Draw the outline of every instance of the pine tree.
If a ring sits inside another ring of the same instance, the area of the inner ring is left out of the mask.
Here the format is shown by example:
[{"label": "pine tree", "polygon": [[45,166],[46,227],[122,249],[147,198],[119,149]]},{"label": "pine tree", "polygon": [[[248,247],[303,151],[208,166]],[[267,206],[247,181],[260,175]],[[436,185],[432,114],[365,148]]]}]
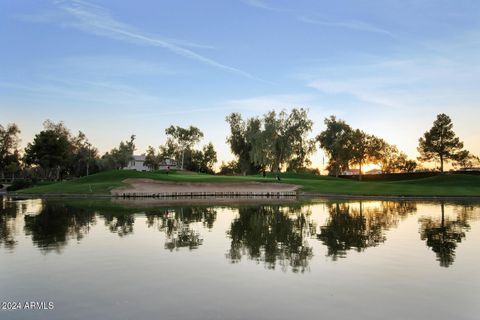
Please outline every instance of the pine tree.
[{"label": "pine tree", "polygon": [[419,160],[424,161],[429,161],[436,160],[440,161],[440,171],[444,172],[444,162],[448,162],[450,160],[455,160],[458,152],[463,148],[463,142],[460,141],[453,130],[453,124],[449,116],[445,114],[439,114],[433,124],[433,127],[428,131],[424,133],[424,136],[419,139],[419,146],[417,149],[420,154]]}]

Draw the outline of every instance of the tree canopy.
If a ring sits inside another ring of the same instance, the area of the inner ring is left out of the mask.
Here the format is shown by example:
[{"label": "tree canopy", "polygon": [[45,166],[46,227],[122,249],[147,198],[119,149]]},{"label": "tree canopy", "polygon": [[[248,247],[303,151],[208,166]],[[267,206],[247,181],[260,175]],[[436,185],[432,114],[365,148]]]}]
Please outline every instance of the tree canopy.
[{"label": "tree canopy", "polygon": [[0,173],[2,178],[4,178],[6,172],[10,173],[14,172],[18,169],[20,165],[20,161],[19,144],[20,140],[19,135],[21,132],[16,124],[8,124],[5,128],[0,124]]},{"label": "tree canopy", "polygon": [[114,148],[110,151],[106,153],[102,156],[102,167],[110,169],[121,169],[128,166],[128,164],[133,158],[134,151],[136,150],[135,141],[136,135],[131,135],[129,140],[124,141],[120,142],[118,148]]},{"label": "tree canopy", "polygon": [[311,130],[313,123],[307,116],[307,110],[293,108],[289,114],[285,111],[278,112],[272,111],[268,112],[261,118],[257,117],[251,118],[245,123],[239,113],[233,113],[225,120],[230,124],[231,134],[227,140],[230,145],[232,151],[237,157],[240,167],[244,173],[260,168],[264,169],[268,167],[271,171],[278,172],[285,166],[294,169],[302,168],[310,163],[308,157],[314,150],[314,141],[306,137]]},{"label": "tree canopy", "polygon": [[408,160],[406,155],[399,151],[397,147],[388,143],[383,139],[367,133],[359,129],[354,129],[344,121],[338,119],[334,116],[325,119],[326,129],[319,134],[316,139],[329,158],[328,167],[329,174],[337,176],[347,169],[351,166],[355,166],[359,168],[359,180],[362,176],[362,168],[365,163],[373,163],[379,165],[384,173],[391,173],[401,171],[409,172],[414,170],[416,164],[413,160]]},{"label": "tree canopy", "polygon": [[190,125],[188,128],[184,128],[177,126],[172,126],[168,127],[170,128],[165,129],[165,133],[170,141],[171,144],[176,150],[181,152],[181,168],[184,169],[184,155],[186,150],[190,149],[200,141],[204,136],[202,131],[196,127]]},{"label": "tree canopy", "polygon": [[458,152],[463,148],[463,144],[453,130],[453,124],[450,117],[443,113],[438,115],[431,129],[425,133],[419,140],[419,147],[417,148],[420,154],[419,160],[426,161],[436,160],[440,162],[440,171],[444,172],[444,163],[456,159]]}]

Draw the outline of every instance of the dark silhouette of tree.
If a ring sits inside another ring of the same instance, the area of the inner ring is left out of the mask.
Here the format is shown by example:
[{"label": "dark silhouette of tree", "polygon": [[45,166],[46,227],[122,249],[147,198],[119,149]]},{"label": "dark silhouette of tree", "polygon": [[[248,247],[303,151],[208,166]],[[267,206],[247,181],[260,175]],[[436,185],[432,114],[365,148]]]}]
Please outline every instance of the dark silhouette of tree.
[{"label": "dark silhouette of tree", "polygon": [[42,168],[47,178],[55,178],[57,181],[60,177],[61,169],[65,167],[68,163],[68,159],[70,154],[70,142],[67,137],[53,130],[44,130],[36,135],[33,142],[28,144],[25,150],[25,155],[24,160],[26,164],[38,166]]},{"label": "dark silhouette of tree", "polygon": [[15,239],[15,220],[17,216],[17,204],[13,202],[8,202],[4,198],[0,204],[0,247],[2,244],[5,248],[12,249],[14,248],[17,242]]},{"label": "dark silhouette of tree", "polygon": [[16,124],[8,124],[5,128],[0,124],[0,178],[5,178],[5,174],[9,173],[13,176],[15,172],[20,169],[20,158],[19,145],[20,139],[19,135],[21,132]]},{"label": "dark silhouette of tree", "polygon": [[211,174],[214,174],[214,165],[217,161],[217,153],[214,148],[213,144],[210,142],[201,149],[203,150],[196,150],[188,149],[185,153],[185,167],[187,170]]},{"label": "dark silhouette of tree", "polygon": [[460,141],[453,130],[453,124],[449,116],[445,114],[439,114],[433,124],[433,127],[428,131],[424,133],[424,136],[419,139],[419,147],[417,148],[420,154],[419,160],[423,161],[440,160],[440,171],[444,172],[444,162],[451,160],[455,160],[459,151],[463,148],[463,142]]},{"label": "dark silhouette of tree", "polygon": [[257,173],[261,168],[254,163],[251,153],[253,146],[252,138],[260,134],[260,124],[258,120],[253,118],[248,120],[246,124],[239,113],[233,113],[226,117],[226,121],[230,126],[230,135],[227,139],[227,141],[233,154],[237,157],[237,164],[238,168],[243,175],[254,173]]},{"label": "dark silhouette of tree", "polygon": [[233,263],[240,261],[243,255],[247,255],[249,259],[264,263],[267,268],[274,269],[278,263],[284,272],[290,267],[293,272],[303,272],[308,269],[308,262],[313,256],[312,248],[308,245],[307,238],[315,232],[315,225],[310,219],[308,213],[302,213],[292,207],[266,206],[258,207],[240,207],[238,213],[238,218],[232,221],[230,229],[227,233],[231,239],[231,248],[226,257]]},{"label": "dark silhouette of tree", "polygon": [[202,207],[182,207],[178,208],[169,208],[158,211],[146,212],[147,224],[150,227],[157,226],[158,230],[165,233],[166,239],[165,248],[171,251],[186,247],[191,250],[196,249],[203,243],[203,239],[200,233],[192,228],[190,224],[201,223],[204,228],[211,229],[216,219],[217,212],[214,208]]},{"label": "dark silhouette of tree", "polygon": [[471,153],[467,150],[462,150],[456,154],[454,161],[454,165],[464,170],[471,168],[480,163],[480,158]]},{"label": "dark silhouette of tree", "polygon": [[72,152],[71,153],[68,166],[69,172],[75,176],[87,176],[98,171],[95,160],[98,159],[98,150],[90,143],[88,139],[84,133],[80,131],[77,136],[70,139]]},{"label": "dark silhouette of tree", "polygon": [[369,162],[373,163],[381,161],[381,155],[380,151],[382,146],[385,142],[383,140],[372,135],[367,134],[359,129],[357,129],[352,132],[351,137],[351,147],[350,152],[351,158],[350,163],[354,165],[358,165],[359,171],[359,180],[362,180],[362,168],[364,164]]},{"label": "dark silhouette of tree", "polygon": [[27,165],[32,165],[41,169],[43,176],[49,179],[55,178],[58,180],[62,174],[73,176],[83,176],[98,171],[97,161],[98,155],[98,150],[89,142],[87,137],[83,132],[79,131],[77,136],[72,135],[69,129],[61,122],[55,123],[47,119],[43,124],[45,129],[36,135],[33,142],[28,144],[25,150],[24,161]]},{"label": "dark silhouette of tree", "polygon": [[421,239],[426,241],[427,246],[431,248],[437,255],[437,259],[442,267],[448,267],[453,264],[455,257],[455,250],[457,246],[466,235],[466,231],[470,229],[466,215],[457,215],[457,219],[453,220],[445,217],[445,213],[444,202],[441,202],[441,219],[435,219],[430,217],[426,218],[421,218],[419,221],[421,226],[420,231]]},{"label": "dark silhouette of tree", "polygon": [[382,173],[408,172],[413,172],[418,164],[413,160],[408,159],[407,155],[399,150],[395,145],[388,144],[387,142],[382,139],[378,139],[374,151],[378,152],[375,159],[381,167]]},{"label": "dark silhouette of tree", "polygon": [[128,164],[133,158],[134,151],[136,150],[135,142],[136,136],[131,134],[130,140],[121,141],[118,147],[111,150],[103,155],[100,162],[100,167],[105,170],[116,169],[121,169],[129,165]]},{"label": "dark silhouette of tree", "polygon": [[60,252],[63,247],[67,245],[69,239],[73,239],[80,240],[89,232],[90,226],[95,223],[95,212],[89,208],[74,207],[61,203],[45,201],[39,214],[33,215],[26,215],[24,218],[24,230],[26,235],[31,235],[33,241],[42,251],[47,252],[54,250]]},{"label": "dark silhouette of tree", "polygon": [[385,241],[384,231],[397,226],[399,219],[417,210],[415,204],[411,202],[382,202],[377,206],[370,208],[364,208],[362,202],[359,202],[359,208],[354,208],[348,203],[337,203],[329,204],[329,218],[324,226],[320,227],[320,232],[317,237],[328,249],[327,256],[331,256],[334,261],[340,258],[346,257],[347,251],[355,249],[358,253],[369,247],[377,246]]},{"label": "dark silhouette of tree", "polygon": [[328,169],[330,175],[335,175],[337,178],[341,173],[341,172],[347,169],[351,158],[351,146],[353,129],[345,121],[338,119],[334,116],[325,119],[324,122],[327,128],[319,134],[316,138],[319,143],[321,148],[325,151],[329,158]]},{"label": "dark silhouette of tree", "polygon": [[359,180],[362,180],[362,167],[368,163],[373,163],[381,165],[383,173],[390,173],[399,170],[405,171],[412,170],[413,161],[407,159],[406,155],[398,150],[396,146],[388,144],[386,141],[373,135],[368,134],[363,131],[358,129],[354,129],[344,121],[337,119],[334,115],[324,120],[326,127],[316,138],[321,147],[329,158],[327,169],[330,175],[339,176],[341,172],[346,170],[351,166],[355,166],[359,168]]}]

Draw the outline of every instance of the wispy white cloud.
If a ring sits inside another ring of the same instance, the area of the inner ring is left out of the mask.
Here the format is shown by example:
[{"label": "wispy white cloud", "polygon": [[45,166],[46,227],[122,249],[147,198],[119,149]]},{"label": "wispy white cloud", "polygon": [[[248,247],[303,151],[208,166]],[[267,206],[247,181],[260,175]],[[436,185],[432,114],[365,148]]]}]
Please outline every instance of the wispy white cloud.
[{"label": "wispy white cloud", "polygon": [[333,95],[346,94],[362,102],[381,107],[403,108],[412,110],[420,108],[424,109],[444,107],[450,107],[455,104],[470,105],[480,96],[474,89],[473,85],[478,79],[479,69],[474,66],[478,64],[478,58],[468,61],[460,61],[455,59],[428,55],[424,57],[413,57],[409,60],[393,59],[359,65],[348,65],[332,68],[324,67],[316,78],[313,74],[306,84],[324,93]]},{"label": "wispy white cloud", "polygon": [[276,10],[276,9],[269,5],[266,1],[260,0],[241,0],[245,3],[250,6],[259,8],[267,10]]},{"label": "wispy white cloud", "polygon": [[247,72],[225,64],[199,54],[186,47],[203,48],[210,48],[210,46],[206,46],[186,41],[160,37],[148,34],[116,19],[103,7],[79,0],[67,0],[63,1],[54,1],[55,5],[70,16],[70,20],[58,19],[58,15],[54,14],[43,14],[37,17],[33,16],[26,16],[20,17],[24,20],[29,20],[33,22],[41,22],[50,21],[56,18],[55,22],[67,27],[73,27],[86,32],[117,40],[163,48],[177,55],[226,71],[243,76],[248,78],[260,80]]},{"label": "wispy white cloud", "polygon": [[352,30],[366,32],[381,34],[392,37],[396,36],[393,33],[387,30],[366,22],[357,20],[342,20],[334,21],[317,17],[314,18],[308,15],[297,10],[293,10],[275,7],[271,6],[270,4],[263,0],[243,0],[243,2],[250,6],[266,10],[272,11],[276,11],[286,13],[292,16],[292,18],[300,21],[305,23],[323,26],[328,27],[349,29]]},{"label": "wispy white cloud", "polygon": [[318,25],[327,27],[342,28],[359,31],[368,32],[386,35],[391,37],[395,37],[393,33],[385,29],[380,28],[372,24],[361,21],[352,20],[348,21],[332,21],[323,19],[307,17],[308,16],[297,16],[298,20],[306,23]]}]

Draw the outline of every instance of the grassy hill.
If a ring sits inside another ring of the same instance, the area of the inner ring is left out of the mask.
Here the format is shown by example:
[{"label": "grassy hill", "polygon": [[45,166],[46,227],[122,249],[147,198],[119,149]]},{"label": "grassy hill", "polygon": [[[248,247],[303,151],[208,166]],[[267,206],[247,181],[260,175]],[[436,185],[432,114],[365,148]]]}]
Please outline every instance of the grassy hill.
[{"label": "grassy hill", "polygon": [[[460,175],[444,175],[427,178],[403,181],[379,182],[363,182],[324,176],[318,176],[306,174],[282,173],[280,183],[296,184],[302,187],[302,191],[307,192],[329,194],[356,195],[377,195],[416,196],[480,196],[480,176]],[[122,181],[129,178],[146,178],[156,180],[184,182],[230,182],[237,181],[277,182],[274,175],[269,175],[265,178],[259,175],[249,176],[218,176],[185,172],[172,172],[168,175],[163,172],[140,172],[129,170],[120,170],[100,173],[89,176],[67,181],[20,190],[19,193],[51,194],[109,194],[111,189],[125,185]]]}]

